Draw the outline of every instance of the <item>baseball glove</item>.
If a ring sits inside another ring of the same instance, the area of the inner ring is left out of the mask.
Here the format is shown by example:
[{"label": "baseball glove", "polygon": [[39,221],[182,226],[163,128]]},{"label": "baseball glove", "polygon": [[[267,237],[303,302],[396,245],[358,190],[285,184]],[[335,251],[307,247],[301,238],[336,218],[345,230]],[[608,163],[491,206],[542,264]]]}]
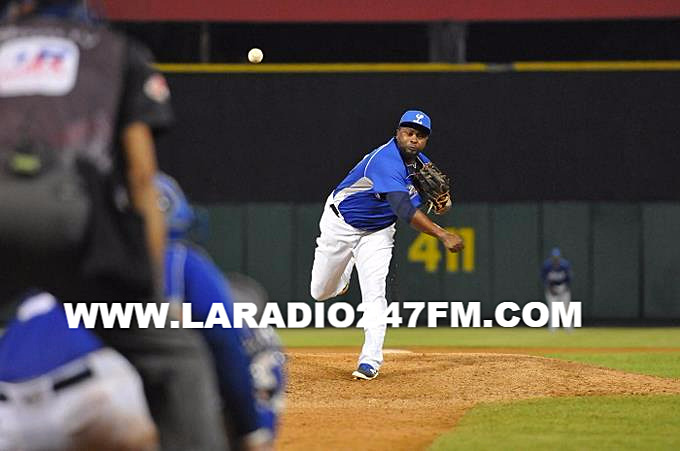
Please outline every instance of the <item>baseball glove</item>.
[{"label": "baseball glove", "polygon": [[440,171],[431,161],[423,164],[421,168],[413,173],[413,182],[427,208],[428,215],[432,210],[436,214],[440,215],[446,212],[451,205],[450,184],[449,177]]}]

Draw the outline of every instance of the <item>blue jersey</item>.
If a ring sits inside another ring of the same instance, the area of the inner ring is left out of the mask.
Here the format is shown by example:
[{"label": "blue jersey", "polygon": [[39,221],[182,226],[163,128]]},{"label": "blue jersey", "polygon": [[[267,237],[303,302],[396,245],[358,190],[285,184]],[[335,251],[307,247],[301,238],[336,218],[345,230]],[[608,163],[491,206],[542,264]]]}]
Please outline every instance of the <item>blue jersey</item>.
[{"label": "blue jersey", "polygon": [[22,301],[17,310],[17,314],[0,340],[0,381],[9,382],[17,382],[37,377],[103,347],[101,341],[92,333],[81,326],[74,329],[69,328],[63,307],[48,293],[40,293]]},{"label": "blue jersey", "polygon": [[[230,296],[227,283],[221,272],[207,255],[198,247],[183,241],[170,241],[166,247],[165,266],[166,283],[165,292],[166,296],[170,301],[191,303],[193,320],[206,321],[213,303],[223,303],[231,324],[233,325],[233,302]],[[237,433],[241,435],[254,431],[259,427],[255,405],[253,385],[250,375],[250,360],[242,345],[239,329],[216,326],[210,329],[200,329],[213,354],[217,370],[221,395],[235,425]]]},{"label": "blue jersey", "polygon": [[[416,208],[420,206],[421,199],[413,184],[407,168],[398,149],[395,138],[392,139],[365,156],[350,172],[347,176],[334,190],[334,202],[346,222],[356,228],[368,231],[373,231],[383,229],[395,223],[397,217],[386,199],[385,194],[389,192],[404,192],[409,194],[412,203]],[[418,156],[424,164],[430,160],[421,152]]]},{"label": "blue jersey", "polygon": [[557,266],[554,266],[552,257],[544,261],[544,263],[542,268],[541,275],[544,285],[548,286],[569,285],[571,281],[571,271],[570,264],[565,258],[560,258]]}]

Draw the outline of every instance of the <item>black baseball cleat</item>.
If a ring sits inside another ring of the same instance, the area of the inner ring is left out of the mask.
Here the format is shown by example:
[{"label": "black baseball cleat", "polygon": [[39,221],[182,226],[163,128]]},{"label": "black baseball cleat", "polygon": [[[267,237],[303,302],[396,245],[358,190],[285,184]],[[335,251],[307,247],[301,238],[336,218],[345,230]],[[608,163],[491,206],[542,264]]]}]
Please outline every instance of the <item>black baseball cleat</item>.
[{"label": "black baseball cleat", "polygon": [[375,379],[378,375],[378,370],[373,368],[372,366],[368,364],[363,363],[359,365],[357,370],[351,373],[355,380],[370,380]]}]

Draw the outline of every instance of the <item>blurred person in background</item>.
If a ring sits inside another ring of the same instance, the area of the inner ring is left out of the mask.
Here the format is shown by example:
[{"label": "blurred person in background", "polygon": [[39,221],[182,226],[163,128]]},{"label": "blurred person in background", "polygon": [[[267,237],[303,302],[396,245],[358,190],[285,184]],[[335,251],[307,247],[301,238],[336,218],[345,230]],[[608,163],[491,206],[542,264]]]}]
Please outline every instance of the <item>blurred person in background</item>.
[{"label": "blurred person in background", "polygon": [[[251,329],[244,325],[240,328],[217,325],[200,330],[214,357],[218,376],[220,392],[232,447],[236,449],[256,449],[261,450],[273,448],[277,420],[283,406],[284,378],[284,357],[279,339],[272,327]],[[268,298],[264,288],[252,278],[236,273],[230,274],[228,281],[204,249],[190,239],[191,233],[197,224],[197,216],[176,180],[166,174],[161,173],[156,178],[160,208],[165,214],[168,236],[165,258],[165,296],[179,310],[182,303],[191,303],[192,319],[205,322],[214,303],[222,303],[230,325],[234,327],[233,316],[233,303],[240,302],[255,304],[258,310],[257,321]]]},{"label": "blurred person in background", "polygon": [[[153,182],[156,166],[153,132],[168,126],[173,116],[169,104],[170,93],[162,75],[152,68],[150,54],[145,47],[97,23],[84,0],[1,0],[2,21],[0,25],[0,233],[0,298],[4,303],[19,297],[31,287],[51,293],[62,302],[153,302],[162,298],[165,227]],[[218,395],[214,367],[201,337],[190,330],[159,328],[141,329],[133,322],[132,327],[95,330],[104,343],[120,352],[140,371],[163,449],[222,449],[227,445],[222,417],[216,401]]]},{"label": "blurred person in background", "polygon": [[[541,278],[544,285],[546,302],[551,312],[555,309],[557,303],[561,303],[566,312],[571,301],[571,291],[570,286],[572,277],[571,266],[568,260],[563,259],[560,248],[556,247],[552,249],[550,257],[544,261],[541,272]],[[549,324],[549,330],[554,332],[555,328],[552,324],[552,313]],[[568,329],[570,331],[571,325]]]}]

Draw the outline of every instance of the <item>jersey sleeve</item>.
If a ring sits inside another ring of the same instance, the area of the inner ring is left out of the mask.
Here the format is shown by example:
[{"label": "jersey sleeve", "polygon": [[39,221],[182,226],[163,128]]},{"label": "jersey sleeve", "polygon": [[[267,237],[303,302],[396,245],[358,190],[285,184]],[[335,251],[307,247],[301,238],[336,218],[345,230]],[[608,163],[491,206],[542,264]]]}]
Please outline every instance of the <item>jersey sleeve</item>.
[{"label": "jersey sleeve", "polygon": [[573,275],[573,273],[571,265],[569,261],[565,260],[564,268],[566,275],[566,283],[571,283]]},{"label": "jersey sleeve", "polygon": [[550,265],[551,265],[549,261],[545,261],[542,266],[541,268],[541,272],[540,276],[543,283],[547,285],[547,276],[550,270]]},{"label": "jersey sleeve", "polygon": [[390,158],[390,154],[379,154],[368,163],[365,170],[365,176],[371,180],[373,184],[373,190],[377,193],[400,192],[409,192],[408,185],[406,178],[406,170],[401,159]]},{"label": "jersey sleeve", "polygon": [[170,91],[163,75],[152,67],[152,56],[150,51],[140,44],[132,40],[128,42],[127,53],[127,63],[124,81],[123,94],[120,113],[120,121],[122,128],[134,122],[143,122],[154,130],[160,130],[169,126],[173,120],[173,115],[170,103]]},{"label": "jersey sleeve", "polygon": [[394,214],[408,224],[410,224],[418,205],[411,199],[409,197],[408,193],[398,191],[400,192],[389,192],[386,194],[386,198],[390,205]]},{"label": "jersey sleeve", "polygon": [[[215,326],[201,331],[212,353],[218,375],[220,391],[225,406],[228,406],[228,412],[237,434],[242,436],[258,429],[258,418],[250,369],[251,360],[241,343],[241,338],[236,328]],[[208,257],[189,248],[186,269],[186,302],[192,303],[192,313],[198,320],[205,321],[209,314],[213,303],[223,303],[230,322],[233,326],[233,300],[226,281],[220,271]]]}]

